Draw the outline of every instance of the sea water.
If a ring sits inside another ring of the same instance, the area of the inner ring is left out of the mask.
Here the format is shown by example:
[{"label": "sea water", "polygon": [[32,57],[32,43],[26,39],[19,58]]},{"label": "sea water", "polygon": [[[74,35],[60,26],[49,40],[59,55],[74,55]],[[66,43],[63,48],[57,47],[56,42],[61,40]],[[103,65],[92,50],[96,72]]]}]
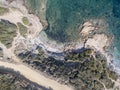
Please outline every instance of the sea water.
[{"label": "sea water", "polygon": [[73,40],[73,41],[77,39],[79,36],[80,29],[79,28],[82,23],[83,25],[83,22],[90,19],[103,18],[108,17],[110,13],[111,15],[112,9],[112,0],[80,0],[49,0],[47,1],[46,18],[49,25],[48,30],[47,28],[46,32],[50,38],[55,39],[53,40],[59,41],[65,43],[63,42],[68,42]]},{"label": "sea water", "polygon": [[[48,26],[45,32],[48,36],[49,38],[63,43],[65,42],[74,41],[78,38],[80,30],[79,31],[79,27],[84,21],[92,19],[103,19],[108,23],[108,27],[106,31],[106,33],[113,36],[113,41],[109,50],[113,55],[113,63],[118,67],[120,67],[120,29],[120,0],[45,0],[47,1],[46,6],[46,14],[45,12],[46,21],[48,22]],[[43,1],[39,0],[26,0],[31,3],[29,3],[34,9],[34,10],[39,12],[40,3]]]}]

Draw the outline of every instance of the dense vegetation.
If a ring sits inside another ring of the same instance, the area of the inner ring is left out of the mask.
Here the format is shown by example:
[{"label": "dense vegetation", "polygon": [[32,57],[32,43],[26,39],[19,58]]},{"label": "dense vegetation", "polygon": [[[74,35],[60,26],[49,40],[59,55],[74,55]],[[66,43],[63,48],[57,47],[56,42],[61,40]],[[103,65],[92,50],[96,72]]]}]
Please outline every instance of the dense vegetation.
[{"label": "dense vegetation", "polygon": [[9,9],[4,7],[1,7],[0,5],[0,15],[4,15],[5,13],[9,12]]},{"label": "dense vegetation", "polygon": [[16,32],[17,30],[17,26],[14,24],[6,20],[1,20],[0,23],[0,40],[7,48],[11,47],[13,39],[17,34]]},{"label": "dense vegetation", "polygon": [[19,56],[23,61],[23,62],[28,64],[35,68],[35,69],[46,72],[53,77],[55,77],[57,80],[59,77],[60,81],[60,82],[72,85],[75,89],[76,90],[104,90],[104,84],[107,89],[114,88],[114,83],[111,79],[117,80],[117,76],[116,73],[111,70],[107,67],[107,63],[106,58],[99,53],[92,54],[94,51],[90,49],[84,50],[84,51],[79,53],[75,52],[71,53],[68,53],[64,61],[58,60],[53,59],[55,58],[49,57],[45,57],[45,56],[44,52],[40,49],[39,50],[39,54],[33,54],[32,52],[28,52],[19,54]]}]

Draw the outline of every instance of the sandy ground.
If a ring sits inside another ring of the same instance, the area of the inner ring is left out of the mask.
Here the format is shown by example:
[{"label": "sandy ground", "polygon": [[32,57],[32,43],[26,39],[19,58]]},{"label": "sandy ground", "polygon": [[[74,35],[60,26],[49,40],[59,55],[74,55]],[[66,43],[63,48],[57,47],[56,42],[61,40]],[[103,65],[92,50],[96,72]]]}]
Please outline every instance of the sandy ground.
[{"label": "sandy ground", "polygon": [[34,70],[31,69],[26,66],[21,64],[19,65],[12,64],[7,62],[4,62],[0,61],[0,66],[4,66],[5,68],[9,68],[19,72],[25,77],[33,82],[37,83],[38,84],[46,87],[47,88],[51,87],[52,88],[54,89],[52,90],[74,90],[66,85],[62,85],[58,83],[58,82],[51,79],[47,78],[44,76],[40,74]]}]

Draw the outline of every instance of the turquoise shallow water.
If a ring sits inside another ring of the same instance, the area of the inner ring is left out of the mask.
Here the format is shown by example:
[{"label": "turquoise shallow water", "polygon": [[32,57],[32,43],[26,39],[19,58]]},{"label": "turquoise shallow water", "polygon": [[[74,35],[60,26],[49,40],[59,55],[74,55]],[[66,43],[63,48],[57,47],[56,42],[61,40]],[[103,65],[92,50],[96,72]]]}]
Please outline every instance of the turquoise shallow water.
[{"label": "turquoise shallow water", "polygon": [[[114,63],[118,65],[116,66],[120,66],[120,29],[120,0],[47,0],[46,7],[46,12],[45,16],[49,26],[45,32],[47,33],[48,37],[55,40],[59,42],[65,42],[72,41],[77,39],[79,35],[79,29],[78,29],[80,24],[82,24],[85,20],[94,19],[99,19],[101,18],[107,21],[108,25],[109,25],[107,30],[107,34],[109,34],[113,36],[114,38],[111,47],[114,47],[109,49],[109,50],[114,56]],[[34,10],[40,12],[39,8],[41,4],[42,0],[27,0]],[[118,63],[119,61],[119,64]]]},{"label": "turquoise shallow water", "polygon": [[75,40],[79,37],[79,31],[80,33],[79,27],[85,20],[89,19],[104,18],[109,17],[112,11],[112,0],[80,0],[48,0],[47,4],[46,17],[47,20],[49,25],[48,29],[46,31],[49,37],[55,40],[62,42],[66,42],[70,41]]}]

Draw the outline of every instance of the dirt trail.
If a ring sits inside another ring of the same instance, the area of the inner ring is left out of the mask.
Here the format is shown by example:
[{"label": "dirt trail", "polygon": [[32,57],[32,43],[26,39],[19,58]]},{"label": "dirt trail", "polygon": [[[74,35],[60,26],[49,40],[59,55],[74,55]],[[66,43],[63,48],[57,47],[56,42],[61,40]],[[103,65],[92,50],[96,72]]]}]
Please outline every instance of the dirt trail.
[{"label": "dirt trail", "polygon": [[53,90],[74,90],[66,85],[62,85],[56,81],[53,80],[46,77],[41,74],[40,74],[34,70],[33,70],[26,66],[21,64],[16,65],[11,63],[5,62],[0,61],[0,66],[4,66],[5,68],[9,68],[15,70],[13,71],[17,71],[21,73],[21,75],[22,75],[31,81],[43,86],[45,86],[47,88],[51,87]]}]

